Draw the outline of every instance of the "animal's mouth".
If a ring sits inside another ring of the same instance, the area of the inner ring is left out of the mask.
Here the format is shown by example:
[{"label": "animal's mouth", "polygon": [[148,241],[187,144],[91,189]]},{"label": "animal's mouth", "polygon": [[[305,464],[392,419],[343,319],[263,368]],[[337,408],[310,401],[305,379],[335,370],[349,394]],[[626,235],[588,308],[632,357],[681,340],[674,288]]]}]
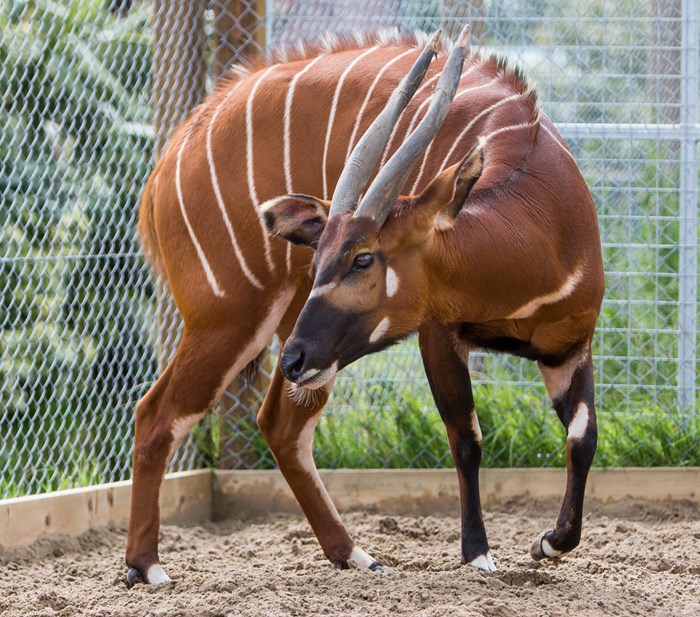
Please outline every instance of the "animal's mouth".
[{"label": "animal's mouth", "polygon": [[310,389],[317,389],[326,385],[330,380],[334,378],[338,370],[338,364],[336,360],[330,367],[323,369],[310,369],[303,373],[295,383],[298,387],[302,387]]}]

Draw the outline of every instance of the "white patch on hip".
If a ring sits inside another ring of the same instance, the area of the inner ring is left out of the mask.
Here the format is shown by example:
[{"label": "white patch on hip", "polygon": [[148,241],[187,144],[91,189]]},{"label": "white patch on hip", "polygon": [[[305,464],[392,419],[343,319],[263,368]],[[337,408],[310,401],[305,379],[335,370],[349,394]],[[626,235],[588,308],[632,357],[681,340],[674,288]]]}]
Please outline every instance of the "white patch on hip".
[{"label": "white patch on hip", "polygon": [[374,343],[382,339],[388,330],[390,326],[390,321],[389,317],[384,317],[375,328],[371,334],[369,338],[369,343]]},{"label": "white patch on hip", "polygon": [[562,285],[556,290],[533,299],[509,315],[507,319],[521,319],[529,317],[535,313],[540,307],[548,304],[552,304],[567,297],[572,293],[583,276],[583,268],[579,266],[574,273],[570,274]]},{"label": "white patch on hip", "polygon": [[171,583],[172,579],[167,575],[163,569],[160,564],[153,564],[148,570],[146,574],[147,580],[149,584],[156,585]]},{"label": "white patch on hip", "polygon": [[386,290],[387,296],[391,298],[395,295],[398,290],[399,284],[399,279],[394,269],[388,266],[386,274]]},{"label": "white patch on hip", "polygon": [[573,417],[570,421],[567,430],[567,439],[572,439],[577,440],[581,439],[584,435],[588,426],[589,420],[589,410],[587,404],[584,402],[580,402],[576,409]]},{"label": "white patch on hip", "polygon": [[493,572],[497,570],[489,550],[485,555],[480,555],[475,559],[471,561],[469,565],[473,566],[484,571]]}]

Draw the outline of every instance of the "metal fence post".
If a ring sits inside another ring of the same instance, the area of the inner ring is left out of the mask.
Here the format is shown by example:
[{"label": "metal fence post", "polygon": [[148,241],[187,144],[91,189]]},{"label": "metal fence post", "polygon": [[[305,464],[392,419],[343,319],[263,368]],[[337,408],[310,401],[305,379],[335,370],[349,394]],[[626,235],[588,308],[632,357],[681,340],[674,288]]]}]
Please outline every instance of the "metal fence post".
[{"label": "metal fence post", "polygon": [[692,127],[697,123],[700,97],[698,75],[699,68],[698,45],[699,30],[698,19],[700,11],[697,0],[683,0],[681,18],[682,22],[681,39],[681,102],[680,119],[681,125],[680,174],[680,193],[679,318],[679,363],[678,380],[680,413],[684,413],[696,402],[696,392],[697,282],[698,268],[698,167],[700,162],[698,158],[697,136],[693,134]]}]

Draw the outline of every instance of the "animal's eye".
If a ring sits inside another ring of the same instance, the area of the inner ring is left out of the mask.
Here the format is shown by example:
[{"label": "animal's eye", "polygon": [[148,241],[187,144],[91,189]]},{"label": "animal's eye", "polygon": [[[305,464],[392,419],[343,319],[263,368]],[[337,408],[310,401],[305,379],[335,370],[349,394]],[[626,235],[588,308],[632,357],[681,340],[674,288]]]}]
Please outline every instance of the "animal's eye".
[{"label": "animal's eye", "polygon": [[373,264],[374,258],[373,254],[369,253],[361,253],[356,255],[353,262],[353,269],[356,271],[362,271],[366,270]]}]

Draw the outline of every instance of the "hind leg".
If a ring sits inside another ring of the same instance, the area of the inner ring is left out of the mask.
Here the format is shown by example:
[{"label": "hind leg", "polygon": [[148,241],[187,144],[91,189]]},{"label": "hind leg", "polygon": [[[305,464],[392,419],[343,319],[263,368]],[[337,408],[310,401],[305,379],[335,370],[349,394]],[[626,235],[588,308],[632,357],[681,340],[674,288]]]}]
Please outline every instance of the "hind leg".
[{"label": "hind leg", "polygon": [[189,431],[203,416],[209,407],[221,394],[223,390],[248,362],[254,359],[271,337],[277,323],[269,319],[261,324],[239,323],[236,327],[226,324],[217,328],[199,329],[186,328],[174,358],[155,384],[137,405],[135,430],[133,482],[126,559],[129,570],[127,580],[130,585],[139,580],[149,583],[165,583],[171,581],[160,566],[158,551],[160,486],[170,457]]},{"label": "hind leg", "polygon": [[549,367],[540,362],[540,367],[547,388],[559,418],[566,429],[567,473],[566,491],[560,512],[553,529],[542,532],[533,543],[530,552],[533,559],[554,558],[575,548],[579,543],[581,535],[584,497],[587,478],[596,449],[597,441],[597,428],[594,401],[594,378],[590,347],[576,354],[559,366]]}]

